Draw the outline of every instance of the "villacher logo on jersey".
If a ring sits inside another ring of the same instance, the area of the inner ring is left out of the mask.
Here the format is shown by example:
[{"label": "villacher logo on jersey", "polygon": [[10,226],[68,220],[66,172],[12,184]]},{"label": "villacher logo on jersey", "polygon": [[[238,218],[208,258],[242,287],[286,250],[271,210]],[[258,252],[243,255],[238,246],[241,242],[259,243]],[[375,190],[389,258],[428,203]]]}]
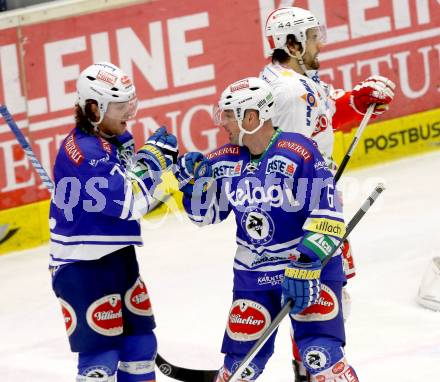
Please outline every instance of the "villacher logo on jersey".
[{"label": "villacher logo on jersey", "polygon": [[252,341],[258,338],[261,334],[270,324],[270,315],[267,309],[262,305],[255,301],[244,299],[238,299],[233,302],[229,315],[229,318],[227,328],[227,333],[230,338],[241,341]]},{"label": "villacher logo on jersey", "polygon": [[103,297],[97,300],[88,307],[86,315],[89,326],[95,331],[103,335],[110,336],[120,335],[123,331],[122,310],[122,302],[119,294],[111,294]]}]

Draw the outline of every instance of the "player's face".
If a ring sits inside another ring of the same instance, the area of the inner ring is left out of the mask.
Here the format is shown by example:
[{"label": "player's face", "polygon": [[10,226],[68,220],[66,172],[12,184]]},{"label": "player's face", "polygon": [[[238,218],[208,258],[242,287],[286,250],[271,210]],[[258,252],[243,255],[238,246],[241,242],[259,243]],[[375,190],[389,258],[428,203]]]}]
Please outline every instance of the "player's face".
[{"label": "player's face", "polygon": [[239,132],[240,132],[239,128],[238,123],[232,110],[226,110],[222,112],[221,124],[224,128],[228,134],[229,140],[230,143],[236,145],[239,143]]},{"label": "player's face", "polygon": [[324,37],[320,29],[316,28],[312,28],[307,31],[307,37],[305,54],[303,56],[303,60],[305,65],[307,69],[312,70],[318,70],[320,66],[318,56],[323,45]]},{"label": "player's face", "polygon": [[126,102],[111,102],[109,103],[103,120],[99,126],[99,129],[106,134],[111,136],[115,135],[119,135],[123,134],[126,130],[127,126],[127,121],[135,117],[137,109],[138,102],[136,98],[135,98],[130,101]]}]

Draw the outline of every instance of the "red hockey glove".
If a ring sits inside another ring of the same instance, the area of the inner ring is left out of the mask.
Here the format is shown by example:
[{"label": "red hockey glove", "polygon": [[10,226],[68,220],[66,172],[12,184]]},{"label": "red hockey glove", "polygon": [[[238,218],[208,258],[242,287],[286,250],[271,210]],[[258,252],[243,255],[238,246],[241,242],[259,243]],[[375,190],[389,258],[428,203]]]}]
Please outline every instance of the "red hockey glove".
[{"label": "red hockey glove", "polygon": [[388,109],[388,104],[393,100],[395,84],[390,80],[382,76],[375,75],[370,77],[356,85],[351,93],[350,102],[351,106],[360,114],[364,115],[371,104],[377,104],[373,113],[377,115],[381,114]]}]

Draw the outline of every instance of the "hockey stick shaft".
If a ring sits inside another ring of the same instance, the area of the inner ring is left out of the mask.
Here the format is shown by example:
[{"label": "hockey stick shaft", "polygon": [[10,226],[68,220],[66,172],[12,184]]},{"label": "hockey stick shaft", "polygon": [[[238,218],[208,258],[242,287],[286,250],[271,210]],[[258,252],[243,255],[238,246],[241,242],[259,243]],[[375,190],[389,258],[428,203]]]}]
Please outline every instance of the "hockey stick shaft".
[{"label": "hockey stick shaft", "polygon": [[375,104],[371,104],[368,108],[352,141],[347,152],[344,157],[338,169],[334,178],[336,183],[338,181],[346,167],[356,147],[360,140],[360,138],[371,117],[375,107]]},{"label": "hockey stick shaft", "polygon": [[[292,307],[292,301],[289,300],[274,319],[271,324],[262,335],[247,354],[240,365],[226,382],[235,382],[247,367],[252,360],[265,344],[269,337],[273,334],[280,324],[284,317],[288,314]],[[346,228],[346,232],[340,240],[338,245],[330,254],[326,256],[322,263],[323,268],[327,264],[343,242],[353,230],[379,196],[385,189],[384,184],[378,184],[374,190],[349,222]]]},{"label": "hockey stick shaft", "polygon": [[30,145],[18,126],[15,122],[12,116],[5,105],[0,105],[0,112],[10,129],[16,137],[20,145],[25,152],[29,160],[41,179],[44,185],[48,188],[50,192],[53,192],[54,186],[52,181],[50,177],[36,156]]}]

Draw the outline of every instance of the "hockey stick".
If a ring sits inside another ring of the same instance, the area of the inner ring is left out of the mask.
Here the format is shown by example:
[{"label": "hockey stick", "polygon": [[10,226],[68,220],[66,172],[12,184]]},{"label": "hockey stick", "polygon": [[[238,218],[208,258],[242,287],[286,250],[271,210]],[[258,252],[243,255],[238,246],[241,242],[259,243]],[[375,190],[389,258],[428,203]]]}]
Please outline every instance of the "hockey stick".
[{"label": "hockey stick", "polygon": [[361,136],[371,117],[373,112],[376,105],[372,103],[368,108],[353,139],[348,150],[343,159],[334,177],[336,183],[338,181],[346,167],[356,147],[359,142]]},{"label": "hockey stick", "polygon": [[[235,382],[247,367],[252,360],[264,345],[268,339],[278,327],[284,317],[288,314],[292,307],[292,302],[290,299],[274,319],[271,324],[262,335],[247,354],[239,366],[226,382]],[[384,184],[378,184],[374,190],[353,217],[347,225],[345,234],[340,240],[338,245],[330,254],[326,256],[322,263],[322,267],[325,267],[339,247],[352,231],[379,196],[385,189]]]},{"label": "hockey stick", "polygon": [[[189,369],[174,365],[168,362],[158,355],[156,359],[156,364],[161,372],[168,376],[180,381],[189,382],[211,382],[218,372],[218,370],[199,370]],[[233,382],[232,377],[238,377],[245,369],[270,336],[279,325],[282,320],[289,312],[291,308],[291,301],[289,301],[275,318],[272,323],[260,338],[254,346],[248,353],[240,366],[231,376],[227,382]],[[362,205],[347,225],[345,234],[334,252],[338,249],[341,244],[352,231],[385,188],[382,184],[378,184],[372,193]],[[333,253],[324,259],[323,266],[327,264]]]},{"label": "hockey stick", "polygon": [[42,165],[37,158],[30,145],[18,126],[15,122],[12,116],[5,105],[0,105],[0,112],[10,129],[16,137],[21,147],[22,147],[31,163],[41,179],[44,185],[48,188],[50,192],[53,192],[54,186],[52,181],[50,177]]},{"label": "hockey stick", "polygon": [[158,353],[156,359],[156,364],[160,371],[165,375],[171,378],[175,379],[179,381],[204,382],[212,382],[216,376],[219,370],[205,370],[189,369],[182,367],[176,366],[163,359]]}]

